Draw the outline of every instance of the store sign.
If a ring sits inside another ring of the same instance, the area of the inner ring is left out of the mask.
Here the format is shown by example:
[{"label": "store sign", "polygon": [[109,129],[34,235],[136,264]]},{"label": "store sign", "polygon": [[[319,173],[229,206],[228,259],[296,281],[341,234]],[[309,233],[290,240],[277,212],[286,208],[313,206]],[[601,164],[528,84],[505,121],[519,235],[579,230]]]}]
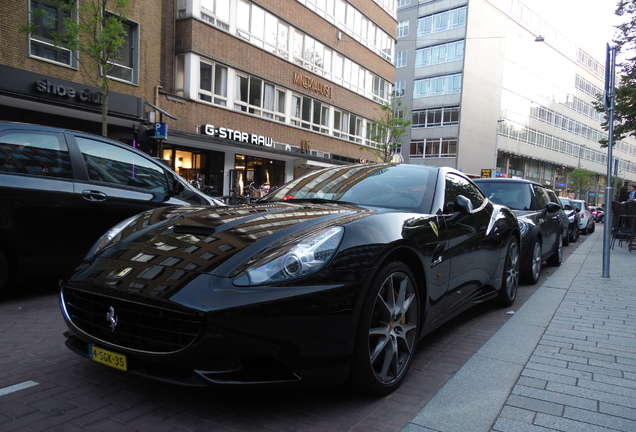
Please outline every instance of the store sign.
[{"label": "store sign", "polygon": [[39,80],[35,82],[35,88],[37,92],[45,93],[51,96],[56,96],[60,98],[67,98],[73,100],[101,105],[101,95],[99,91],[95,92],[88,89],[79,89],[78,91],[75,87],[54,82],[48,78],[43,80]]},{"label": "store sign", "polygon": [[201,133],[205,135],[213,136],[218,138],[231,140],[241,142],[241,143],[257,145],[267,147],[273,147],[273,140],[272,138],[231,129],[223,127],[215,128],[215,126],[210,124],[206,124],[201,127]]},{"label": "store sign", "polygon": [[294,84],[315,92],[320,94],[325,97],[332,98],[332,86],[329,85],[323,82],[318,81],[311,77],[300,73],[294,72]]}]

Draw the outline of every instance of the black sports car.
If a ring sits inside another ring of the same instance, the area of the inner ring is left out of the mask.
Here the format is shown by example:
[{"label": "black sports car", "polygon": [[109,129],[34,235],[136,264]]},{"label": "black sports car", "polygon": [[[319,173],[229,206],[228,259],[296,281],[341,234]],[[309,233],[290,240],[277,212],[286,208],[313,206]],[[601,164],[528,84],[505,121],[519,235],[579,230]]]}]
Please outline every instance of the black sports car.
[{"label": "black sports car", "polygon": [[144,212],[116,226],[97,243],[73,276],[61,283],[60,303],[68,327],[67,346],[81,355],[121,370],[186,385],[225,384],[279,384],[334,385],[348,380],[358,390],[376,394],[388,394],[403,381],[413,357],[418,339],[472,305],[494,298],[507,307],[515,300],[518,284],[520,230],[515,216],[508,208],[491,203],[465,175],[452,169],[418,165],[373,164],[327,168],[296,179],[251,206],[209,207],[171,207]]}]

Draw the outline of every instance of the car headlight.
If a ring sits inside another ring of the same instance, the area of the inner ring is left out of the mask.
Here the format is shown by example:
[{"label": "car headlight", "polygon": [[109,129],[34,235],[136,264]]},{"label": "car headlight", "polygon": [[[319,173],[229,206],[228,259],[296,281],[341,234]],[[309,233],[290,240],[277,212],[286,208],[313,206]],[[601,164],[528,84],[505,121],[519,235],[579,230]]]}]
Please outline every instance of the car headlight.
[{"label": "car headlight", "polygon": [[274,251],[259,259],[238,275],[233,281],[235,285],[240,286],[258,285],[288,281],[294,279],[307,276],[316,272],[323,268],[335,254],[342,239],[344,232],[344,227],[333,227],[318,231],[300,239],[295,243]]},{"label": "car headlight", "polygon": [[141,213],[133,216],[119,223],[111,228],[96,241],[85,257],[85,259],[91,258],[119,241],[122,237],[123,231],[128,227],[136,223],[137,221],[144,213]]},{"label": "car headlight", "polygon": [[528,232],[529,228],[530,222],[527,218],[523,217],[518,217],[518,223],[520,230],[520,236],[522,239],[527,232]]}]

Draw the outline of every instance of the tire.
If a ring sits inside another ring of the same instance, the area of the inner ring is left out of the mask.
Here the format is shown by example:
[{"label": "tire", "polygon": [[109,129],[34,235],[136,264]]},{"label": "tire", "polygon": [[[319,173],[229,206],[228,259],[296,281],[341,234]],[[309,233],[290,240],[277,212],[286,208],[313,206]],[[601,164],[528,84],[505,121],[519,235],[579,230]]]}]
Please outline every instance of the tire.
[{"label": "tire", "polygon": [[575,243],[578,241],[579,235],[579,230],[577,225],[572,231],[572,233],[570,237],[570,243]]},{"label": "tire", "polygon": [[522,278],[525,283],[532,285],[536,284],[539,278],[541,270],[542,264],[542,252],[541,243],[538,239],[534,239],[534,242],[531,248],[531,256],[530,260],[527,264],[527,266],[523,269]]},{"label": "tire", "polygon": [[570,240],[569,226],[568,229],[566,231],[566,235],[564,236],[562,236],[563,246],[569,246]]},{"label": "tire", "polygon": [[398,388],[403,381],[411,364],[420,331],[420,300],[414,277],[408,267],[403,262],[392,262],[382,267],[372,282],[364,302],[358,327],[350,383],[355,390],[372,395],[386,395]]},{"label": "tire", "polygon": [[587,235],[588,233],[588,227],[587,224],[585,228],[581,230],[581,234],[583,235]]},{"label": "tire", "polygon": [[501,307],[507,307],[513,304],[517,294],[519,281],[520,251],[518,242],[516,238],[512,238],[509,243],[507,248],[502,278],[502,284],[498,295],[497,302]]},{"label": "tire", "polygon": [[548,265],[553,266],[560,266],[562,262],[563,254],[563,244],[561,236],[558,236],[557,245],[556,243],[555,249],[553,252],[552,256],[546,261]]},{"label": "tire", "polygon": [[595,230],[595,225],[596,224],[592,223],[588,231],[590,232],[588,233],[593,233]]}]

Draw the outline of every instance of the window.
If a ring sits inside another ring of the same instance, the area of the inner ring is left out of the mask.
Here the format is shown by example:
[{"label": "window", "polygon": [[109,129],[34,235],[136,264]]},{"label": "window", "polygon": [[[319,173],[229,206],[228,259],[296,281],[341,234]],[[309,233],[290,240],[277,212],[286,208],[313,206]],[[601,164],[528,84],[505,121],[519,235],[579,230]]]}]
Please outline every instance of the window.
[{"label": "window", "polygon": [[398,51],[397,53],[396,51],[395,66],[396,68],[405,67],[407,64],[407,51]]},{"label": "window", "polygon": [[199,99],[208,102],[223,106],[227,106],[227,75],[228,71],[226,67],[217,64],[213,64],[201,61],[200,64],[199,89]]},{"label": "window", "polygon": [[230,0],[201,0],[201,18],[206,21],[214,25],[227,31],[231,27],[229,26],[230,18]]},{"label": "window", "polygon": [[78,66],[75,56],[70,49],[63,47],[56,47],[54,43],[54,38],[56,34],[60,35],[64,33],[64,20],[76,14],[76,9],[72,12],[61,9],[51,4],[45,0],[30,0],[30,20],[35,29],[30,34],[29,52],[30,56],[74,67]]},{"label": "window", "polygon": [[445,196],[444,201],[446,204],[446,208],[444,209],[444,213],[449,213],[453,211],[452,204],[456,202],[457,196],[462,195],[470,200],[474,211],[479,208],[484,204],[485,198],[479,189],[465,179],[456,175],[451,174],[447,174],[446,179]]},{"label": "window", "polygon": [[105,74],[109,77],[136,84],[139,82],[138,75],[139,68],[138,49],[139,42],[138,39],[138,25],[130,20],[122,23],[123,27],[125,42],[119,49],[117,54],[109,63],[111,67]]},{"label": "window", "polygon": [[411,141],[410,156],[412,158],[420,158],[424,157],[428,158],[451,157],[456,157],[457,138],[429,138],[425,140]]},{"label": "window", "polygon": [[454,28],[460,27],[466,25],[466,6],[463,7],[426,16],[418,19],[417,32],[417,36],[420,36],[432,33],[439,32]]},{"label": "window", "polygon": [[399,97],[400,97],[404,96],[406,84],[406,81],[398,81],[394,83],[394,96]]},{"label": "window", "polygon": [[137,188],[160,193],[167,193],[169,189],[166,172],[158,165],[132,151],[101,141],[80,137],[75,137],[86,165],[90,181],[105,183],[110,183],[122,186]]},{"label": "window", "polygon": [[463,58],[464,46],[464,41],[457,41],[454,42],[427,47],[416,50],[415,59],[415,67],[419,67],[428,66],[433,64],[444,63],[459,60]]},{"label": "window", "polygon": [[234,108],[239,110],[279,121],[285,121],[284,110],[285,112],[285,91],[278,88],[273,84],[256,77],[252,76],[237,74],[235,82],[235,103]]},{"label": "window", "polygon": [[308,129],[327,134],[329,131],[329,107],[318,100],[313,99],[306,96],[292,95],[292,124]]},{"label": "window", "polygon": [[399,8],[404,7],[410,4],[411,2],[411,0],[397,0],[397,7]]},{"label": "window", "polygon": [[414,98],[419,98],[447,94],[457,93],[461,91],[461,74],[454,74],[451,75],[427,78],[414,81],[414,92],[413,94]]},{"label": "window", "polygon": [[0,172],[6,172],[30,175],[63,178],[72,178],[70,157],[63,135],[38,132],[14,132],[10,131],[0,136]]},{"label": "window", "polygon": [[400,38],[407,37],[409,33],[409,22],[410,21],[406,20],[405,21],[401,21],[398,25],[398,33],[397,37]]},{"label": "window", "polygon": [[334,136],[343,138],[353,142],[361,143],[362,141],[361,137],[362,125],[362,118],[348,112],[334,110]]}]

